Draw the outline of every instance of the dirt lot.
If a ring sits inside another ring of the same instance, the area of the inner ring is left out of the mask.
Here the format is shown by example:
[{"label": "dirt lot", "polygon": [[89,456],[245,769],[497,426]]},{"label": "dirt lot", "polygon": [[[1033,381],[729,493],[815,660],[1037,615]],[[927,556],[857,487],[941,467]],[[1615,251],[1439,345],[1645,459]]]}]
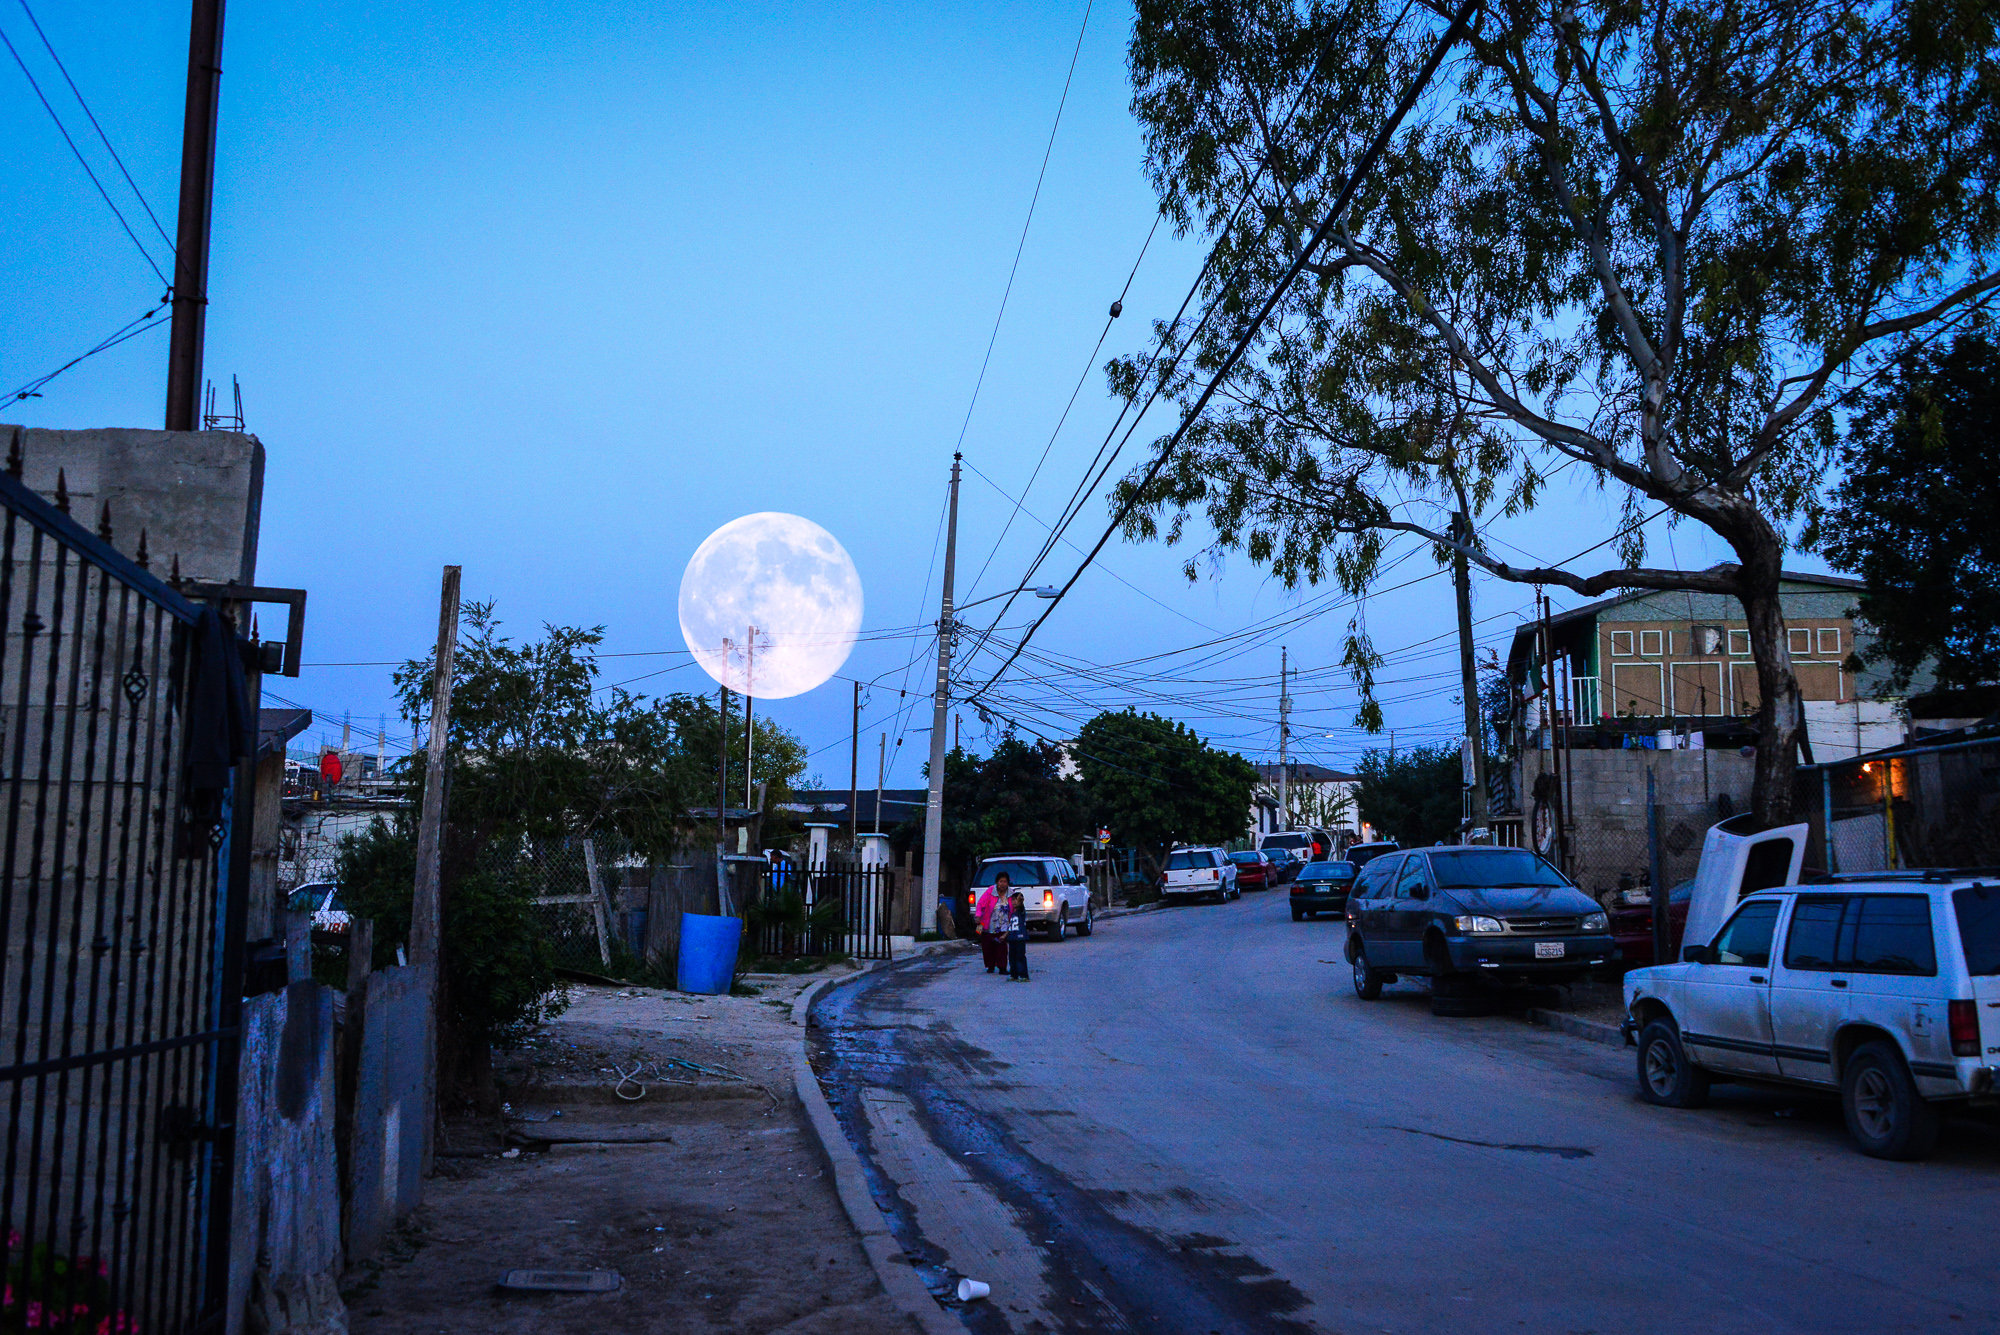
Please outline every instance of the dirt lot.
[{"label": "dirt lot", "polygon": [[[851,1231],[793,1093],[791,1001],[811,978],[752,978],[760,997],[692,997],[652,988],[575,987],[569,1012],[501,1066],[510,1113],[504,1121],[451,1126],[423,1207],[388,1255],[348,1273],[344,1289],[354,1335],[598,1331],[723,1335],[877,1335],[907,1328],[882,1291]],[[604,1294],[518,1293],[496,1287],[505,1271],[530,1268],[616,1271],[622,1286]],[[617,1083],[640,1062],[644,1096],[627,1102],[639,1085]]]}]

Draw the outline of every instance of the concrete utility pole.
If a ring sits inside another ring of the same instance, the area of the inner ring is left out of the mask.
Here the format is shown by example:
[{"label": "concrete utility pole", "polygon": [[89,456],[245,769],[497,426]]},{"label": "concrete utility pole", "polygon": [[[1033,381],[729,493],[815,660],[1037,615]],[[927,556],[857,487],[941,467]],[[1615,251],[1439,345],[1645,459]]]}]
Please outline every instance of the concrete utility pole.
[{"label": "concrete utility pole", "polygon": [[172,431],[198,430],[199,398],[202,370],[216,135],[224,23],[224,0],[194,0],[192,11],[175,261],[172,277],[172,305],[165,429]]},{"label": "concrete utility pole", "polygon": [[874,833],[878,835],[882,832],[882,804],[886,771],[886,752],[887,742],[886,733],[881,733],[878,745],[878,781],[876,793],[877,798],[874,817]]},{"label": "concrete utility pole", "polygon": [[[1474,649],[1468,560],[1462,551],[1453,555],[1465,727],[1472,763],[1472,781],[1469,818],[1470,832],[1475,840],[1483,839],[1488,826],[1488,797],[1485,779],[1485,762]],[[1462,541],[1470,541],[1473,533],[1469,515],[1462,510],[1455,518],[1454,527]]]},{"label": "concrete utility pole", "polygon": [[1288,692],[1288,647],[1281,647],[1281,687],[1279,701],[1279,829],[1288,831],[1291,827],[1289,800],[1288,745],[1291,702]]},{"label": "concrete utility pole", "polygon": [[939,638],[924,839],[923,884],[930,903],[937,904],[942,900],[941,867],[942,810],[946,745],[949,673],[954,628],[953,607],[955,567],[955,549],[961,455],[955,453],[949,492],[947,538],[942,583],[941,613],[938,625]]}]

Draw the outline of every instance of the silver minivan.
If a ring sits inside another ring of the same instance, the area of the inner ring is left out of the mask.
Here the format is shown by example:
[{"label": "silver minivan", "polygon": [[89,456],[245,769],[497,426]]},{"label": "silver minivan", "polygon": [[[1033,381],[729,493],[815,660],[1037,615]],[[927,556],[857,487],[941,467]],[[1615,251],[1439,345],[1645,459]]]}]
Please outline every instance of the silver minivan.
[{"label": "silver minivan", "polygon": [[1890,1159],[1921,1158],[1936,1146],[1943,1107],[2000,1104],[2000,878],[1932,871],[1884,873],[1762,890],[1744,896],[1710,941],[1686,946],[1680,963],[1636,969],[1624,977],[1627,1038],[1636,1036],[1639,1094],[1649,1104],[1698,1107],[1716,1080],[1814,1087],[1840,1093],[1850,1134],[1863,1153]]}]

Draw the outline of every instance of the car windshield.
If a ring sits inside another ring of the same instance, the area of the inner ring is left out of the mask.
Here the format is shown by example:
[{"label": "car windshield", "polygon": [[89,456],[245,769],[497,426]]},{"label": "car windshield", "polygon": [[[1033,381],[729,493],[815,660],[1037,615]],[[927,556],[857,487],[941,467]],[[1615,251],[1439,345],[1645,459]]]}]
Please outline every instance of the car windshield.
[{"label": "car windshield", "polygon": [[1952,896],[1968,974],[1975,976],[2000,975],[2000,888],[1981,884],[1955,891]]},{"label": "car windshield", "polygon": [[1006,873],[1013,887],[1038,886],[1046,883],[1043,864],[1037,861],[1009,859],[989,862],[981,866],[973,882],[974,887],[983,887],[995,884],[999,874]]},{"label": "car windshield", "polygon": [[1480,888],[1537,888],[1566,886],[1571,883],[1546,862],[1529,851],[1521,849],[1484,849],[1433,853],[1430,860],[1438,886],[1445,889]]},{"label": "car windshield", "polygon": [[1303,834],[1284,834],[1268,836],[1261,845],[1266,849],[1280,848],[1293,849],[1305,847],[1311,842],[1310,836]]},{"label": "car windshield", "polygon": [[1350,864],[1343,862],[1310,863],[1300,874],[1300,880],[1350,880],[1355,876],[1355,870]]},{"label": "car windshield", "polygon": [[329,888],[327,884],[314,884],[300,887],[291,892],[286,908],[291,912],[310,912],[317,911]]}]

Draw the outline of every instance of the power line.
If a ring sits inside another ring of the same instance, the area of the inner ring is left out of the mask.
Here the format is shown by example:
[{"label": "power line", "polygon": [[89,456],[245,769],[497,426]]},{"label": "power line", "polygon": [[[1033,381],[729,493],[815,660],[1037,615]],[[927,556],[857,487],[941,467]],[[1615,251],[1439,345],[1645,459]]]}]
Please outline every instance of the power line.
[{"label": "power line", "polygon": [[76,356],[44,375],[26,383],[7,395],[8,401],[18,401],[39,396],[41,389],[54,379],[78,364],[150,329],[168,327],[168,321],[153,322],[153,317],[169,303],[164,299],[160,304],[144,313],[86,351]]},{"label": "power line", "polygon": [[139,238],[90,165],[19,53],[4,31],[0,31],[0,43],[4,43],[67,145],[127,235],[163,286],[169,289],[172,285]]},{"label": "power line", "polygon": [[1242,359],[1259,330],[1346,209],[1363,176],[1370,171],[1436,71],[1464,25],[1478,7],[1481,0],[1464,0],[1446,31],[1434,45],[1425,62],[1380,130],[1347,176],[1328,213],[1282,275],[1171,436],[1084,561],[1030,627],[1023,638],[987,685],[1003,674],[1122,523],[1220,387]]},{"label": "power line", "polygon": [[1045,151],[999,307],[955,448],[961,449],[983,384],[1022,256],[1039,198],[1080,53],[1094,0],[1088,0]]}]

